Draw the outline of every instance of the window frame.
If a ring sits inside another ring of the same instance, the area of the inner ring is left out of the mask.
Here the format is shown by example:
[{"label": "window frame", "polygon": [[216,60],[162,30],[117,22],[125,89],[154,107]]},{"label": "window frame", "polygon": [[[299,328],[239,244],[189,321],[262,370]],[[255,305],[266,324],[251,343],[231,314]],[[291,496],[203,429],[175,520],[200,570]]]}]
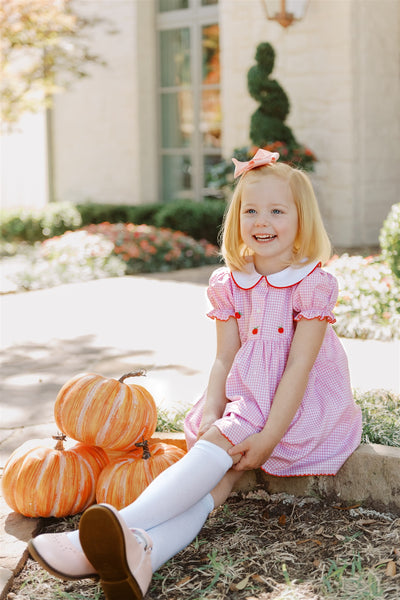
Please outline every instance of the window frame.
[{"label": "window frame", "polygon": [[[202,84],[202,37],[203,27],[219,23],[219,3],[202,6],[200,0],[189,0],[189,8],[160,12],[157,1],[156,26],[157,54],[157,87],[158,129],[159,197],[163,202],[163,156],[189,156],[191,160],[191,189],[185,196],[191,199],[200,201],[206,196],[212,194],[212,190],[206,187],[204,181],[205,173],[204,165],[205,157],[210,155],[221,156],[221,148],[214,148],[204,147],[202,141],[202,133],[198,127],[201,113],[202,91],[215,90],[221,92],[221,81],[217,84]],[[187,147],[171,148],[162,148],[162,94],[168,92],[177,92],[185,89],[190,90],[193,95],[194,130],[191,142]],[[180,29],[189,28],[190,44],[190,66],[192,79],[191,86],[174,86],[162,87],[161,82],[160,47],[160,32],[168,30]]]}]

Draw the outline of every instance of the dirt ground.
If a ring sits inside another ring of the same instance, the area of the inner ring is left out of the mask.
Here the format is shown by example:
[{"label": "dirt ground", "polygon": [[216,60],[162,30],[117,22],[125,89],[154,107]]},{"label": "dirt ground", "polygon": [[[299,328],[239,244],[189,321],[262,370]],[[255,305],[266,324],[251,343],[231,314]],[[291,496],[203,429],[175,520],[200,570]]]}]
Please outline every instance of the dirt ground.
[{"label": "dirt ground", "polygon": [[[369,510],[360,506],[341,506],[316,498],[296,498],[283,493],[270,496],[264,489],[258,489],[248,493],[237,492],[231,495],[226,504],[212,513],[198,538],[189,546],[166,564],[154,575],[146,600],[294,600],[318,600],[325,598],[352,600],[398,600],[400,596],[400,517],[396,515]],[[50,576],[31,559],[16,579],[7,600],[84,600],[105,600],[100,587],[95,581],[63,582]],[[44,521],[44,531],[57,531],[76,528],[79,517],[69,519]]]}]

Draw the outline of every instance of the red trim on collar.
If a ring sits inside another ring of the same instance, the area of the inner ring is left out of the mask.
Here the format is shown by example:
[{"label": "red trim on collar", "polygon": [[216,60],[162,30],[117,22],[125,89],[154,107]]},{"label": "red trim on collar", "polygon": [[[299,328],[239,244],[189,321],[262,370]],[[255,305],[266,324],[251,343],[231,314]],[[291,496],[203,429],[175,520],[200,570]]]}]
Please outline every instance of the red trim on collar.
[{"label": "red trim on collar", "polygon": [[[234,272],[230,272],[230,275],[233,281],[238,288],[244,290],[250,290],[254,288],[259,284],[262,279],[265,279],[268,285],[273,288],[278,289],[283,289],[292,287],[298,284],[317,269],[321,267],[323,263],[318,262],[315,266],[302,277],[293,283],[286,285],[278,286],[280,285],[275,285],[269,281],[268,277],[274,278],[273,277],[278,274],[272,274],[271,276],[267,276],[259,275],[259,279],[252,285],[248,287],[244,287],[240,285],[236,279],[235,280]],[[247,273],[243,273],[244,276],[252,277],[254,275]],[[258,273],[254,269],[254,274]]]},{"label": "red trim on collar", "polygon": [[252,286],[247,288],[241,287],[235,279],[233,273],[234,272],[230,272],[231,277],[235,284],[238,288],[244,290],[248,290],[252,289],[257,286],[262,279],[267,277],[260,275],[260,277],[256,283]]},{"label": "red trim on collar", "polygon": [[296,285],[306,278],[318,268],[321,268],[322,263],[320,261],[314,268],[301,279],[298,281],[292,284],[285,286],[275,286],[268,281],[268,277],[267,276],[265,277],[267,281],[270,286],[276,289],[284,289],[292,287],[295,285]]}]

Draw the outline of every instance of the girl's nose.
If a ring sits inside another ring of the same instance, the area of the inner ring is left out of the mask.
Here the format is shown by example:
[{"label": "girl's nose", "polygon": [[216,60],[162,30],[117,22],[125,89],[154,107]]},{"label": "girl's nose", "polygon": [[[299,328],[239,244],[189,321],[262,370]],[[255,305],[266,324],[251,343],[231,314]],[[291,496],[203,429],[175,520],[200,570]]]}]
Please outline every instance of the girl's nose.
[{"label": "girl's nose", "polygon": [[265,226],[270,224],[269,217],[268,213],[265,211],[261,211],[257,214],[257,218],[256,222],[258,226]]}]

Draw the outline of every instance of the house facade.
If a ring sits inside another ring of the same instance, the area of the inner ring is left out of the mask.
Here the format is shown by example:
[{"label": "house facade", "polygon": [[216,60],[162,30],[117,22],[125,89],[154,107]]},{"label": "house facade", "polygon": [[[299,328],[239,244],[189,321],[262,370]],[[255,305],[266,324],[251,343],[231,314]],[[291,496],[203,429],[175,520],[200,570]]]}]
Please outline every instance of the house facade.
[{"label": "house facade", "polygon": [[[207,188],[210,165],[231,156],[234,149],[249,145],[250,118],[257,106],[247,90],[247,72],[254,63],[257,44],[268,41],[277,53],[272,77],[282,84],[292,106],[287,121],[299,142],[309,147],[319,159],[311,176],[329,234],[336,248],[378,244],[379,230],[392,204],[400,200],[400,83],[399,79],[400,7],[399,0],[309,0],[305,17],[286,28],[267,17],[263,0],[75,0],[75,10],[103,19],[90,33],[90,48],[105,59],[107,66],[90,66],[91,76],[75,83],[70,90],[56,97],[51,113],[27,118],[25,130],[1,142],[3,205],[42,205],[48,201],[103,202],[133,204],[169,201],[178,198],[200,200],[210,192]],[[30,183],[20,181],[28,171]]]}]

